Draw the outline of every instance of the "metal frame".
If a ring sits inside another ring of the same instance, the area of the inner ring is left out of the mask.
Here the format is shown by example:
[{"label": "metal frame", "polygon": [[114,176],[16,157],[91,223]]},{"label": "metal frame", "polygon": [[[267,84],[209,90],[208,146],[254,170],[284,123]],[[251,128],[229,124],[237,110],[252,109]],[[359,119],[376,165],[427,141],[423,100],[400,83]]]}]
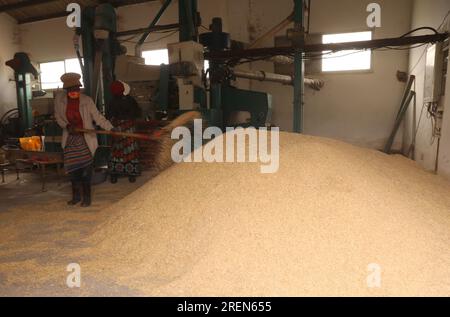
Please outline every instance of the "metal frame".
[{"label": "metal frame", "polygon": [[189,41],[198,41],[197,16],[198,4],[197,0],[179,0],[179,22],[180,26],[179,39],[180,42]]},{"label": "metal frame", "polygon": [[[301,47],[303,43],[294,41],[293,43],[295,48],[294,67],[294,92],[293,115],[293,131],[297,133],[303,133],[303,111],[304,77],[304,58],[303,60],[304,53],[302,47]],[[304,7],[303,0],[294,0],[294,20],[295,24],[294,29],[295,35],[296,37],[304,39]]]},{"label": "metal frame", "polygon": [[152,21],[143,35],[142,35],[135,48],[135,55],[137,56],[141,56],[142,52],[142,46],[147,39],[150,33],[151,33],[151,29],[155,27],[159,22],[159,21],[166,10],[172,2],[172,0],[166,0]]},{"label": "metal frame", "polygon": [[[0,12],[4,12],[11,11],[18,9],[26,8],[38,5],[56,1],[57,0],[29,0],[27,1],[23,1],[19,3],[1,6],[0,7]],[[48,14],[41,16],[37,16],[24,19],[17,22],[20,24],[30,23],[34,22],[56,18],[65,17],[70,13],[63,10],[63,12],[57,12]],[[99,5],[108,2],[116,8],[129,5],[133,5],[143,3],[157,1],[155,0],[139,0],[133,3],[125,3],[122,1],[116,0],[114,1],[100,1],[94,5]]]}]

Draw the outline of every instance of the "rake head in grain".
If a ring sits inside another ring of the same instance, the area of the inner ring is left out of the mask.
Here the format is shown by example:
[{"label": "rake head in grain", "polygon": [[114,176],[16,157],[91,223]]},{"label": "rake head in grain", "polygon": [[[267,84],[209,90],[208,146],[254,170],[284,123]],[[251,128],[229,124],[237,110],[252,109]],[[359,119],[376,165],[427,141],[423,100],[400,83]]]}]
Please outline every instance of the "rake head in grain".
[{"label": "rake head in grain", "polygon": [[196,111],[190,111],[192,112],[187,112],[181,115],[175,119],[161,130],[161,135],[155,147],[155,153],[152,164],[155,171],[160,172],[170,167],[174,163],[172,159],[171,152],[172,148],[177,141],[171,138],[171,134],[174,129],[178,127],[187,126],[193,126],[194,120],[198,119],[202,119],[202,114]]}]

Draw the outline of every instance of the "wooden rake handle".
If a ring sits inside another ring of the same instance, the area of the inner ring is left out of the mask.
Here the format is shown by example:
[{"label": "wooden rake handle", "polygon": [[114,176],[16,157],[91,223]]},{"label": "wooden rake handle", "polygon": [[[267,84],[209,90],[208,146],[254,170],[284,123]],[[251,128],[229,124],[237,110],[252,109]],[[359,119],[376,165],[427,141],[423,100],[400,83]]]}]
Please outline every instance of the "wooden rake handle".
[{"label": "wooden rake handle", "polygon": [[122,132],[118,132],[99,130],[79,129],[75,129],[76,132],[83,133],[93,133],[103,135],[107,135],[121,137],[125,137],[143,140],[159,140],[159,137],[157,136],[141,134],[133,133]]}]

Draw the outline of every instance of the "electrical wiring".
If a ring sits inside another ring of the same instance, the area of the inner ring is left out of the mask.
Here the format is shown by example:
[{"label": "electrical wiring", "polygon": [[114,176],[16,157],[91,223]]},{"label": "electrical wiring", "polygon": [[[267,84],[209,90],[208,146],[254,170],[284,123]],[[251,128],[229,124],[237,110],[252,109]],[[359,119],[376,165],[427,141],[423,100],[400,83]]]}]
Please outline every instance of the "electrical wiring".
[{"label": "electrical wiring", "polygon": [[148,41],[143,42],[145,43],[154,43],[166,38],[168,38],[174,35],[180,31],[177,30],[175,31],[174,31],[164,36],[154,40]]},{"label": "electrical wiring", "polygon": [[422,30],[430,30],[434,32],[436,34],[440,33],[435,29],[431,27],[420,27],[415,29],[414,29],[402,35],[400,38],[403,38],[416,32]]},{"label": "electrical wiring", "polygon": [[18,115],[16,114],[20,111],[19,110],[18,108],[13,108],[15,109],[12,109],[3,114],[3,115],[0,120],[0,124],[4,124],[5,121],[14,115]]},{"label": "electrical wiring", "polygon": [[422,44],[418,44],[414,46],[404,47],[386,47],[379,49],[375,49],[378,51],[385,51],[396,50],[401,51],[406,50],[410,50],[422,47],[428,45],[428,43],[424,43]]},{"label": "electrical wiring", "polygon": [[139,34],[135,35],[134,35],[128,38],[124,39],[118,40],[119,43],[127,42],[131,42],[131,41],[141,35]]},{"label": "electrical wiring", "polygon": [[432,105],[430,102],[427,106],[426,104],[427,112],[427,117],[431,122],[431,129],[432,133],[431,134],[430,145],[432,145],[435,143],[436,137],[436,114],[434,110],[432,109]]},{"label": "electrical wiring", "polygon": [[[329,51],[315,54],[309,53],[304,53],[302,57],[303,60],[309,60],[330,59],[337,58],[350,55],[355,54],[366,51],[366,49],[362,50],[352,50],[344,49],[346,43],[334,43],[337,45],[341,44],[344,51],[352,51],[348,54],[337,56],[331,56],[327,57],[327,55],[335,53],[340,50]],[[232,65],[238,65],[257,61],[261,61],[270,59],[275,55],[271,54],[267,54],[256,57],[238,58],[232,58],[225,64]],[[422,44],[412,45],[387,46],[375,47],[369,50],[374,51],[379,51],[379,52],[392,50],[396,51],[400,51],[409,50],[420,48],[424,46],[428,46],[427,42]],[[437,30],[436,29],[428,26],[416,28],[398,37],[400,39],[419,31],[428,30],[426,31],[431,31],[435,34],[439,34],[438,29],[440,29],[450,14],[450,10]],[[293,53],[283,54],[275,54],[284,56],[293,57]],[[425,54],[426,48],[424,52]]]},{"label": "electrical wiring", "polygon": [[[410,46],[406,47],[402,46],[396,47],[383,47],[370,49],[356,50],[345,50],[348,51],[352,51],[347,54],[336,56],[330,56],[328,57],[326,56],[332,54],[338,51],[329,51],[320,53],[312,54],[311,53],[303,55],[302,59],[307,61],[311,60],[334,59],[346,56],[360,53],[368,50],[381,52],[384,51],[388,51],[392,50],[399,51],[410,50],[429,45],[425,43],[423,44],[419,44],[415,46]],[[264,55],[257,57],[246,58],[240,59],[237,63],[234,59],[230,64],[234,65],[243,64],[251,62],[260,61],[271,59],[275,55],[271,54]],[[295,54],[275,54],[280,55],[291,57]]]},{"label": "electrical wiring", "polygon": [[[426,44],[427,48],[426,46],[425,48],[415,64],[410,71],[410,73],[414,73],[413,72],[418,66],[425,55],[427,51],[428,45],[429,44]],[[438,27],[437,26],[437,30],[441,30],[441,29],[445,24],[450,15],[450,10],[449,10]]]},{"label": "electrical wiring", "polygon": [[[157,42],[164,39],[174,35],[180,31],[176,30],[175,31],[171,31],[167,32],[168,31],[162,32],[152,32],[155,33],[168,33],[168,34],[157,39],[149,41],[148,40],[143,43],[152,43]],[[124,42],[137,44],[138,42],[126,39],[124,40],[119,41],[119,43],[123,43]],[[138,36],[134,36],[130,39],[133,39],[137,37]]]},{"label": "electrical wiring", "polygon": [[[425,108],[427,112],[427,117],[431,122],[432,136],[430,141],[430,145],[434,145],[436,138],[441,139],[437,134],[436,128],[437,124],[437,109],[431,106],[433,105],[429,103],[427,104],[423,104],[420,117],[417,126],[415,134],[416,137],[420,129],[420,126]],[[429,44],[427,44],[417,61],[414,65],[410,70],[411,75],[418,66],[424,57],[427,51]],[[441,30],[445,24],[450,15],[450,9],[446,14],[439,26],[438,25],[437,30]]]},{"label": "electrical wiring", "polygon": [[[352,51],[346,54],[337,56],[333,56],[325,57],[334,53],[336,52],[330,51],[313,54],[304,54],[302,58],[302,59],[306,61],[315,60],[330,59],[334,59],[359,53],[366,51],[367,50],[359,50],[353,51],[352,49]],[[239,61],[234,60],[230,60],[227,64],[232,65],[237,65],[249,63],[259,61],[264,61],[269,59],[273,57],[273,55],[267,55],[263,56],[251,58],[240,59]],[[284,56],[293,57],[294,57],[294,54],[287,54]]]},{"label": "electrical wiring", "polygon": [[449,10],[444,18],[442,22],[437,29],[438,30],[439,30],[443,27],[447,20],[447,19],[450,15],[450,10]]},{"label": "electrical wiring", "polygon": [[[125,42],[136,43],[138,42],[133,42],[132,40],[141,36],[143,35],[141,34],[135,34],[125,39],[121,39],[117,41],[120,43]],[[156,31],[150,33],[152,34],[160,34],[175,33],[179,31],[177,30],[166,30],[162,31]]]},{"label": "electrical wiring", "polygon": [[426,46],[421,55],[418,59],[418,60],[415,65],[411,68],[410,73],[411,75],[417,67],[418,66],[425,55],[427,51],[428,45]]}]

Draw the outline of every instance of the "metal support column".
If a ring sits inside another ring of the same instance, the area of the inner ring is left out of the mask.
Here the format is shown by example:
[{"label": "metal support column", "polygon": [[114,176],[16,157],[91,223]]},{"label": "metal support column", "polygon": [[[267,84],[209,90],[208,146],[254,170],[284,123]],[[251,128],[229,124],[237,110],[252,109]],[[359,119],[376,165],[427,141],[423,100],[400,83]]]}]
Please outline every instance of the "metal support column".
[{"label": "metal support column", "polygon": [[159,22],[159,21],[166,10],[169,6],[171,4],[172,0],[166,0],[148,27],[148,31],[145,32],[142,36],[138,42],[135,47],[135,56],[141,57],[142,53],[141,49],[143,44],[147,39],[150,33],[151,33],[151,29],[155,27]]},{"label": "metal support column", "polygon": [[16,72],[15,75],[16,86],[17,98],[17,102],[19,111],[20,125],[20,132],[22,136],[25,134],[26,130],[31,129],[33,125],[33,122],[31,104],[32,95],[31,88],[31,75],[24,72],[20,73]]},{"label": "metal support column", "polygon": [[197,25],[198,11],[198,4],[197,0],[179,0],[179,19],[180,29],[179,40],[180,42],[189,41],[198,41],[198,30]]},{"label": "metal support column", "polygon": [[303,104],[304,82],[304,62],[303,58],[304,32],[304,27],[303,23],[304,19],[304,9],[303,0],[294,0],[295,7],[294,12],[294,20],[295,24],[294,31],[294,37],[293,41],[295,46],[297,46],[294,65],[295,69],[294,76],[294,98],[293,121],[293,131],[296,133],[303,133]]},{"label": "metal support column", "polygon": [[85,91],[88,96],[95,98],[93,90],[94,65],[95,57],[95,43],[94,34],[95,12],[95,7],[86,7],[82,12],[82,28],[77,30],[77,34],[81,35],[82,39],[82,44],[84,67],[82,72]]}]

